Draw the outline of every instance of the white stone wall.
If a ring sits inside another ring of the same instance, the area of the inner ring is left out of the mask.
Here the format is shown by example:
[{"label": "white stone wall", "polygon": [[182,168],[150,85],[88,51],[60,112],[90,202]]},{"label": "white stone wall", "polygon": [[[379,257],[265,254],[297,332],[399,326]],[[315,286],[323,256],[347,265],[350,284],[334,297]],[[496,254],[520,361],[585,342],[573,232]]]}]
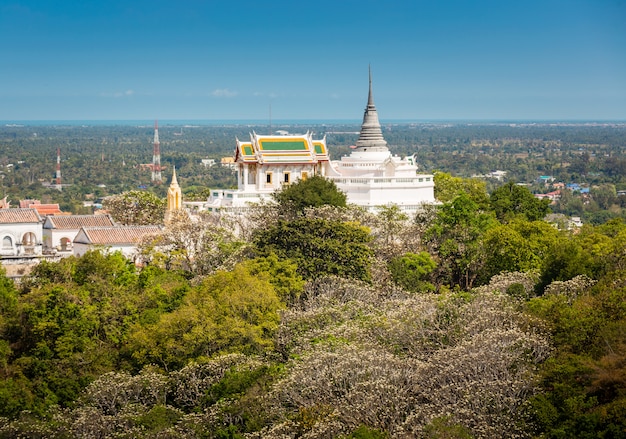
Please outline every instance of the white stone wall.
[{"label": "white stone wall", "polygon": [[[41,224],[27,224],[0,224],[0,256],[11,256],[38,255],[42,255],[42,228]],[[27,238],[30,233],[31,239]]]}]

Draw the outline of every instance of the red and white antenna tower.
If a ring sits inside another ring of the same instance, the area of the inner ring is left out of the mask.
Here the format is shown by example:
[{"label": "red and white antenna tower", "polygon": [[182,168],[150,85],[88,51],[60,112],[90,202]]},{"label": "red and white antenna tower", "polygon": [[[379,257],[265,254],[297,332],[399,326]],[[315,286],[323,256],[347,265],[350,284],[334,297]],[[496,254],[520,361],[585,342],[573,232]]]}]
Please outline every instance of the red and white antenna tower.
[{"label": "red and white antenna tower", "polygon": [[62,189],[61,180],[61,164],[60,151],[60,147],[58,147],[57,150],[56,174],[56,187],[59,191],[60,190]]},{"label": "red and white antenna tower", "polygon": [[153,154],[152,173],[152,182],[158,184],[162,183],[161,169],[160,146],[158,131],[158,121],[155,121],[154,144]]}]

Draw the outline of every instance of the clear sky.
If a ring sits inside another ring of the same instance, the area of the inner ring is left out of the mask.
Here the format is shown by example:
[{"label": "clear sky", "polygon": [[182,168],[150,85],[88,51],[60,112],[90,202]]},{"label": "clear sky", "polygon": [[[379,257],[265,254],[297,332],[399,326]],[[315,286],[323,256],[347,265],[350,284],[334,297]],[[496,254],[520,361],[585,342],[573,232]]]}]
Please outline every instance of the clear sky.
[{"label": "clear sky", "polygon": [[0,0],[0,120],[250,119],[265,120],[270,116],[275,119],[361,119],[367,98],[368,64],[372,68],[375,101],[381,120],[493,119],[626,120],[626,0],[285,0]]}]

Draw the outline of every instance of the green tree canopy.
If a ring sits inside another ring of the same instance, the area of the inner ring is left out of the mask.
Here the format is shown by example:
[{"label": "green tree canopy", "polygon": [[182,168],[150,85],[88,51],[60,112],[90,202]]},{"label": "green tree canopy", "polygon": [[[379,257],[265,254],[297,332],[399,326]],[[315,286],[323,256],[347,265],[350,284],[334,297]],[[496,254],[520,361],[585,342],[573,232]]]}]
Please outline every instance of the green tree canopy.
[{"label": "green tree canopy", "polygon": [[274,199],[279,203],[284,211],[298,215],[302,214],[307,207],[318,207],[324,205],[330,205],[340,207],[346,207],[347,199],[346,194],[339,190],[333,181],[331,181],[319,175],[316,175],[304,180],[300,180],[293,184],[283,187],[281,191],[276,191],[273,195]]},{"label": "green tree canopy", "polygon": [[395,282],[408,291],[415,292],[424,292],[431,291],[435,288],[432,284],[426,281],[427,277],[436,267],[436,263],[427,252],[421,252],[419,253],[409,253],[393,259],[388,263],[388,267]]},{"label": "green tree canopy", "polygon": [[491,208],[495,211],[497,218],[501,221],[507,221],[517,216],[521,216],[530,221],[542,220],[550,211],[549,205],[550,201],[546,199],[538,199],[525,187],[517,185],[512,180],[506,184],[498,188],[491,193],[489,200]]},{"label": "green tree canopy", "polygon": [[544,221],[536,221],[530,222],[523,219],[516,219],[509,223],[497,225],[486,232],[483,243],[486,257],[485,264],[481,276],[483,282],[487,282],[491,277],[503,272],[510,272],[536,270],[541,269],[542,262],[546,255],[559,240],[564,238],[559,231]]},{"label": "green tree canopy", "polygon": [[469,178],[455,177],[450,174],[443,172],[436,172],[434,175],[434,194],[436,199],[444,203],[449,202],[461,194],[467,195],[470,199],[481,207],[488,205],[488,196],[485,182],[474,178]]},{"label": "green tree canopy", "polygon": [[260,254],[269,254],[273,252],[281,259],[291,259],[295,261],[298,267],[298,272],[306,279],[311,279],[327,275],[334,275],[365,280],[370,280],[370,265],[373,252],[368,245],[371,240],[369,229],[356,223],[334,221],[316,218],[299,218],[292,221],[279,220],[274,226],[258,234],[255,241],[257,247]]},{"label": "green tree canopy", "polygon": [[469,195],[462,193],[451,201],[440,206],[432,226],[427,230],[425,238],[432,251],[438,258],[438,270],[440,279],[444,279],[454,285],[469,289],[473,286],[481,271],[484,264],[485,254],[482,245],[483,236],[486,231],[498,223],[490,212],[483,212],[477,203],[473,201]]},{"label": "green tree canopy", "polygon": [[253,274],[244,264],[239,264],[231,271],[220,271],[208,277],[185,296],[180,306],[172,312],[161,314],[156,322],[151,324],[134,326],[127,348],[139,365],[155,363],[167,370],[184,366],[191,361],[210,357],[218,353],[237,352],[258,353],[271,348],[274,331],[278,328],[279,319],[278,310],[284,306],[279,299],[267,275],[261,273]]}]

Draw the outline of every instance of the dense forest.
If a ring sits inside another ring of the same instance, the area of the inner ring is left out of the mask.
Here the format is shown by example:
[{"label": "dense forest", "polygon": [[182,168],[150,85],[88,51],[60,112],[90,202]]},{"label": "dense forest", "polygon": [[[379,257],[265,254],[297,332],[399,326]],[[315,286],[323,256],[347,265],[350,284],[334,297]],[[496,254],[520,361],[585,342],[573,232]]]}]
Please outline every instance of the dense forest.
[{"label": "dense forest", "polygon": [[243,218],[177,215],[163,233],[141,243],[141,267],[117,254],[94,251],[81,257],[41,263],[17,285],[0,275],[0,417],[0,437],[107,438],[623,438],[626,434],[626,223],[619,218],[573,230],[559,230],[543,220],[551,206],[533,196],[528,188],[511,183],[489,191],[485,182],[438,172],[435,193],[441,202],[410,218],[392,206],[373,214],[346,204],[346,197],[329,182],[317,176],[290,186],[275,195],[275,202],[259,205]]},{"label": "dense forest", "polygon": [[[414,155],[422,171],[429,172],[439,171],[466,178],[498,170],[507,171],[505,180],[487,179],[489,191],[508,181],[524,184],[534,193],[545,193],[556,189],[538,180],[539,176],[551,176],[551,183],[578,184],[573,188],[561,189],[561,199],[552,206],[553,212],[582,217],[584,221],[599,225],[612,218],[625,217],[626,196],[619,196],[626,188],[626,123],[384,123],[383,132],[392,152],[401,155]],[[45,202],[59,203],[64,211],[75,213],[89,213],[93,208],[84,206],[84,202],[140,188],[164,197],[167,185],[151,185],[149,172],[139,165],[151,163],[154,126],[148,123],[142,126],[8,125],[0,127],[0,198],[5,196],[15,204],[21,199],[39,199]],[[326,137],[332,160],[348,153],[358,137],[359,123],[316,125],[293,124],[268,126],[254,125],[161,125],[159,129],[164,180],[168,181],[172,167],[176,166],[178,178],[187,200],[205,200],[210,188],[236,186],[236,178],[229,168],[218,165],[222,157],[232,156],[236,138],[247,139],[252,131],[263,134],[279,130],[297,133],[312,131],[315,137]],[[61,149],[62,192],[48,186],[55,177],[57,147]],[[202,159],[214,159],[218,166],[204,166]],[[580,191],[581,186],[589,191],[583,196]]]}]

